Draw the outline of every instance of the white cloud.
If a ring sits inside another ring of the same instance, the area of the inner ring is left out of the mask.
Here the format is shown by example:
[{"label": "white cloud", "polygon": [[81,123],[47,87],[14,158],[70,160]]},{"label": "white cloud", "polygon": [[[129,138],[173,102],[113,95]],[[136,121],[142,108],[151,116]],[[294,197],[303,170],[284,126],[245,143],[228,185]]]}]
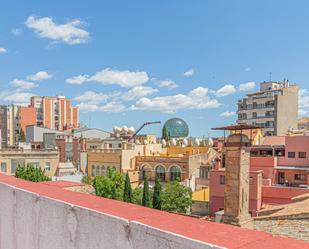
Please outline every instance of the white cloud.
[{"label": "white cloud", "polygon": [[190,97],[200,99],[198,98],[202,98],[204,97],[208,94],[209,90],[210,89],[206,88],[199,86],[201,87],[198,87],[192,90],[189,94]]},{"label": "white cloud", "polygon": [[224,86],[223,87],[218,90],[217,90],[216,94],[218,97],[222,97],[230,95],[235,93],[236,91],[236,89],[234,85],[229,84]]},{"label": "white cloud", "polygon": [[147,82],[149,78],[146,72],[132,72],[127,70],[123,71],[115,70],[111,70],[109,67],[98,72],[87,80],[92,81],[94,81],[102,84],[109,85],[113,85],[111,84],[117,85],[128,88],[142,85]]},{"label": "white cloud", "polygon": [[299,108],[303,109],[305,108],[309,108],[309,91],[306,89],[301,89],[299,92]]},{"label": "white cloud", "polygon": [[155,89],[151,87],[145,86],[136,86],[131,89],[126,93],[122,95],[122,99],[126,101],[134,100],[138,99],[142,97],[148,96],[153,94],[159,92],[158,89]]},{"label": "white cloud", "polygon": [[118,85],[122,87],[129,88],[137,86],[141,86],[149,80],[148,74],[145,72],[132,72],[127,70],[121,71],[117,70],[113,70],[109,68],[107,68],[97,72],[93,75],[92,76],[84,75],[73,76],[73,77],[66,79],[66,82],[70,84],[82,84],[86,82],[92,81],[103,84],[104,85]]},{"label": "white cloud", "polygon": [[22,34],[22,30],[18,28],[13,29],[11,30],[11,34],[16,35],[14,36],[18,36]]},{"label": "white cloud", "polygon": [[229,117],[237,115],[236,114],[236,112],[233,112],[227,111],[220,114],[220,116],[224,117]]},{"label": "white cloud", "polygon": [[2,54],[7,53],[7,49],[6,49],[2,47],[0,47],[0,54]]},{"label": "white cloud", "polygon": [[94,112],[98,110],[99,108],[100,107],[96,104],[92,104],[81,102],[83,103],[78,104],[77,106],[78,106],[80,111],[83,112]]},{"label": "white cloud", "polygon": [[170,80],[162,80],[160,81],[159,82],[159,87],[163,88],[165,87],[169,89],[173,89],[178,87],[178,86],[174,81]]},{"label": "white cloud", "polygon": [[126,110],[126,108],[122,103],[118,102],[110,102],[105,105],[100,107],[99,106],[99,111],[102,112],[106,112],[110,113],[115,112],[122,112]]},{"label": "white cloud", "polygon": [[169,96],[155,97],[151,99],[149,98],[142,98],[135,103],[131,108],[133,110],[145,110],[161,112],[166,113],[174,113],[179,110],[194,109],[201,109],[216,108],[220,106],[220,103],[215,99],[211,99],[207,96],[208,90],[207,88],[199,87],[192,90],[192,91],[187,94],[180,94]]},{"label": "white cloud", "polygon": [[26,90],[31,89],[39,86],[35,84],[35,83],[23,80],[17,79],[15,79],[10,82],[14,87],[20,88],[17,90]]},{"label": "white cloud", "polygon": [[182,74],[186,77],[190,77],[194,75],[194,71],[195,72],[193,68],[191,69],[190,69],[183,73],[185,74]]},{"label": "white cloud", "polygon": [[75,84],[80,85],[87,81],[88,77],[88,75],[77,75],[79,76],[74,76],[70,78],[66,79],[66,82],[70,84]]},{"label": "white cloud", "polygon": [[239,85],[239,90],[242,91],[248,91],[252,90],[256,87],[256,83],[254,82],[249,82],[245,83]]},{"label": "white cloud", "polygon": [[112,102],[109,102],[104,105],[100,106],[99,104],[91,103],[87,103],[83,102],[77,105],[78,106],[80,111],[83,112],[97,112],[95,111],[102,112],[111,113],[122,112],[126,110],[126,107],[120,102],[110,101]]},{"label": "white cloud", "polygon": [[19,105],[28,105],[31,97],[33,96],[33,94],[28,92],[16,92],[14,93],[10,93],[3,97],[4,102],[5,101]]},{"label": "white cloud", "polygon": [[304,116],[307,115],[308,111],[307,111],[303,109],[299,109],[298,112],[299,117],[300,116]]},{"label": "white cloud", "polygon": [[40,71],[36,73],[37,74],[27,76],[27,80],[38,81],[49,79],[53,77],[52,75],[48,74],[48,72],[44,71]]},{"label": "white cloud", "polygon": [[86,43],[90,40],[90,34],[86,30],[82,29],[83,24],[80,20],[76,19],[68,22],[64,24],[56,24],[53,19],[49,17],[37,18],[33,16],[29,16],[25,23],[28,28],[33,29],[36,34],[41,38],[46,38],[50,39],[54,41],[61,41],[65,43],[70,45]]},{"label": "white cloud", "polygon": [[85,102],[93,104],[97,104],[107,100],[109,96],[105,94],[101,93],[99,93],[91,91],[86,91],[81,95],[74,98],[75,101],[81,102]]}]

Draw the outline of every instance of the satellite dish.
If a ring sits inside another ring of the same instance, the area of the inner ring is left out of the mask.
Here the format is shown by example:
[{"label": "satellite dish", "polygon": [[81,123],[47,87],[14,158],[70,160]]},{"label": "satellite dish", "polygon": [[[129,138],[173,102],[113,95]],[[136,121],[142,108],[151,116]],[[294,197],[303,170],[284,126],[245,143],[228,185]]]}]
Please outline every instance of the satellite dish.
[{"label": "satellite dish", "polygon": [[196,146],[200,146],[200,140],[197,138],[196,137],[194,143]]},{"label": "satellite dish", "polygon": [[122,131],[127,133],[128,131],[128,127],[127,126],[123,126],[122,129]]},{"label": "satellite dish", "polygon": [[208,138],[208,145],[209,147],[213,147],[214,143],[212,138]]},{"label": "satellite dish", "polygon": [[172,146],[176,146],[177,145],[177,141],[174,137],[171,141]]},{"label": "satellite dish", "polygon": [[186,138],[183,139],[183,144],[186,146],[188,146],[188,139]]},{"label": "satellite dish", "polygon": [[165,139],[162,139],[161,143],[162,141],[162,146],[165,147],[166,147],[167,144]]}]

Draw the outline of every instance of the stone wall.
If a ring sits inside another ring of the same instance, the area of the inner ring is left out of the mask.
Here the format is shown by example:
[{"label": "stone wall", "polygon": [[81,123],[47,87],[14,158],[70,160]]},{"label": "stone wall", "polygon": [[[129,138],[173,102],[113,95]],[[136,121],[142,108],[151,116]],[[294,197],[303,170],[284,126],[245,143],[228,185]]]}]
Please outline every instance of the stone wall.
[{"label": "stone wall", "polygon": [[279,235],[288,237],[298,239],[304,240],[309,242],[309,219],[267,219],[263,220],[255,220],[254,223],[255,229],[258,230],[267,232],[271,233],[275,235]]}]

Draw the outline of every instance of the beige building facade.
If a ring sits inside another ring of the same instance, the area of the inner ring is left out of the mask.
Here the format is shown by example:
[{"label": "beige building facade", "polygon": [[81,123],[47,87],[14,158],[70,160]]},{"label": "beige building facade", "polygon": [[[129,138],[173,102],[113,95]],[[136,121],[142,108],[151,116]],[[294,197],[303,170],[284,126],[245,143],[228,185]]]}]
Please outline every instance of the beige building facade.
[{"label": "beige building facade", "polygon": [[260,84],[260,91],[252,94],[248,94],[247,97],[238,101],[238,112],[237,110],[238,118],[237,123],[240,124],[256,125],[263,128],[264,135],[274,135],[278,136],[287,134],[289,130],[297,129],[298,113],[298,93],[299,89],[297,85],[290,85],[288,81],[284,81],[282,82],[264,82]]},{"label": "beige building facade", "polygon": [[25,165],[31,164],[37,167],[39,167],[43,170],[45,170],[46,175],[51,176],[55,176],[59,162],[59,155],[58,151],[44,150],[19,150],[16,149],[12,150],[0,150],[0,172],[9,175],[14,175],[17,167],[20,165],[26,166]]},{"label": "beige building facade", "polygon": [[[87,149],[87,172],[89,176],[105,175],[108,168],[114,168],[117,170],[124,172],[131,171],[135,169],[135,164],[136,156],[143,156],[158,155],[165,151],[161,144],[149,144],[139,145],[131,143],[123,142],[117,144],[115,140],[110,148],[92,149]],[[107,144],[111,144],[109,141]]]}]

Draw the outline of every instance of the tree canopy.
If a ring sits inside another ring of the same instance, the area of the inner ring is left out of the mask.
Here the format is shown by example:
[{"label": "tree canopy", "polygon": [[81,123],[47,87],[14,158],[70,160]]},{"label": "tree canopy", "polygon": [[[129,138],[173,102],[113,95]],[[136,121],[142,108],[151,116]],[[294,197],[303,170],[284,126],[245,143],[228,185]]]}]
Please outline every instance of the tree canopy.
[{"label": "tree canopy", "polygon": [[192,204],[192,192],[190,188],[182,185],[180,182],[176,181],[172,181],[172,182],[167,183],[164,190],[162,194],[162,210],[173,212],[186,213],[190,211]]},{"label": "tree canopy", "polygon": [[31,164],[26,165],[28,166],[24,166],[18,165],[15,172],[15,177],[30,181],[34,182],[51,181],[51,178],[45,175],[45,170],[42,170],[42,169]]},{"label": "tree canopy", "polygon": [[124,190],[123,197],[123,201],[128,202],[132,202],[132,191],[131,184],[130,180],[129,175],[127,172],[125,178]]},{"label": "tree canopy", "polygon": [[106,176],[96,176],[93,181],[93,186],[95,189],[95,194],[98,196],[113,199],[122,200],[123,196],[124,188],[124,178],[123,174],[118,171],[114,169],[109,168]]},{"label": "tree canopy", "polygon": [[158,178],[156,178],[155,183],[153,197],[152,204],[153,208],[161,210],[162,208],[162,201],[161,197],[162,187],[160,182]]}]

